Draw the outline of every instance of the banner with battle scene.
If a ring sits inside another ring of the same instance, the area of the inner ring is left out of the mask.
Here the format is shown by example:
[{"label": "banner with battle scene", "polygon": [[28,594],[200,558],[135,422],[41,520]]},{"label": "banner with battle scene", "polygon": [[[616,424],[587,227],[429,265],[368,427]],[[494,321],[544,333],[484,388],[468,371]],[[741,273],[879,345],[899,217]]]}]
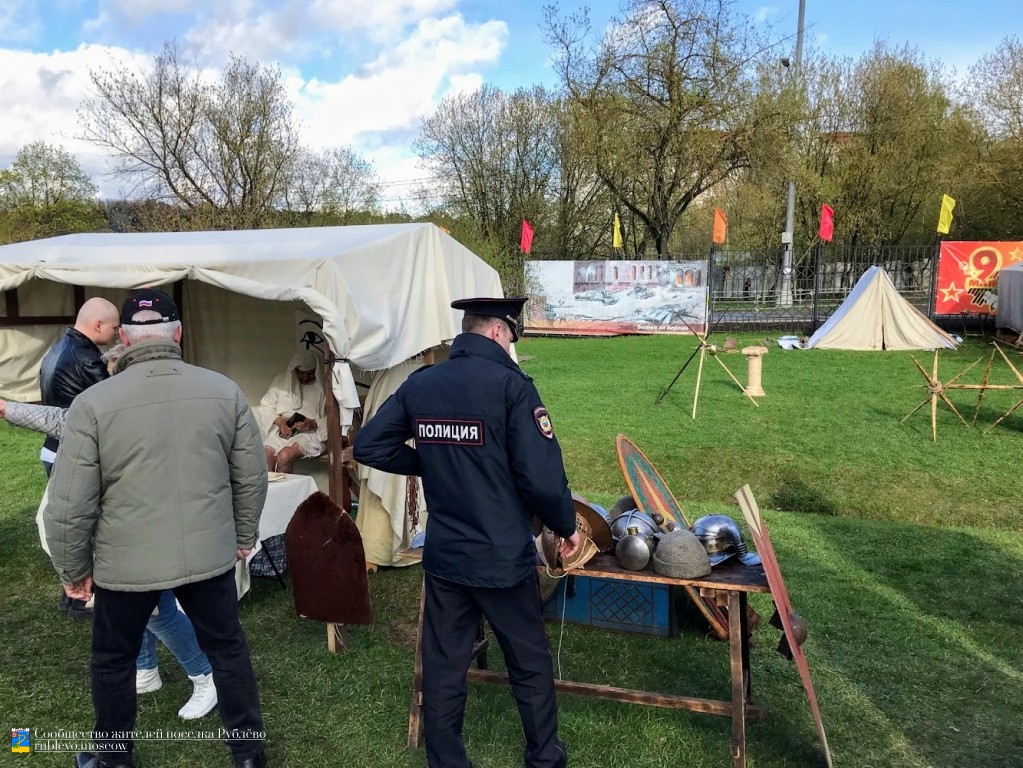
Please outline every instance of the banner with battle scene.
[{"label": "banner with battle scene", "polygon": [[1023,242],[982,242],[963,241],[941,243],[936,292],[935,314],[996,314],[998,302],[998,274],[1001,269],[1023,260]]},{"label": "banner with battle scene", "polygon": [[605,261],[528,261],[526,265],[527,294],[526,329],[531,332],[584,335],[643,334],[666,333],[681,334],[704,333],[707,325],[708,299],[708,261],[671,261],[609,260]]}]

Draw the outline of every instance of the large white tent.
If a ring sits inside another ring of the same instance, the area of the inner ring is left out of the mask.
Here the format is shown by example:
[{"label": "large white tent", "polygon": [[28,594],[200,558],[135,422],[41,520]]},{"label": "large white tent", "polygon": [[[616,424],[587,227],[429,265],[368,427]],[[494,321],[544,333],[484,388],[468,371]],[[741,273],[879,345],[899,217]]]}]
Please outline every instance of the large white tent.
[{"label": "large white tent", "polygon": [[[295,348],[295,309],[307,309],[322,318],[322,332],[335,356],[345,361],[334,366],[333,388],[346,425],[359,403],[350,363],[366,371],[384,370],[456,336],[460,313],[449,308],[450,301],[468,296],[503,296],[497,271],[431,223],[236,231],[126,234],[80,234],[0,246],[0,292],[16,290],[13,304],[0,298],[0,396],[16,400],[38,400],[38,369],[42,356],[67,324],[33,324],[32,317],[72,317],[76,308],[72,286],[85,286],[87,295],[103,295],[118,303],[129,289],[185,281],[181,290],[186,360],[218,370],[236,380],[255,405],[273,375],[283,369]],[[18,317],[8,317],[16,305]]]},{"label": "large white tent", "polygon": [[855,350],[913,350],[942,348],[955,349],[956,341],[900,295],[885,270],[876,264],[866,271],[840,306],[811,337],[804,348],[821,348]]},{"label": "large white tent", "polygon": [[[119,304],[131,288],[162,285],[179,295],[184,327],[184,359],[221,372],[235,380],[255,407],[274,375],[286,367],[310,312],[338,361],[333,367],[332,389],[339,404],[342,424],[349,425],[360,400],[355,378],[370,379],[364,372],[387,371],[381,382],[396,386],[410,368],[403,363],[457,335],[462,312],[450,309],[450,302],[459,298],[503,295],[498,272],[440,229],[430,223],[243,231],[127,234],[85,234],[0,246],[0,398],[33,402],[39,398],[38,371],[43,354],[73,320],[77,303],[87,296],[101,295]],[[365,540],[376,547],[376,563],[391,564],[391,550],[409,543],[405,522],[406,479],[363,468],[359,520]]]}]

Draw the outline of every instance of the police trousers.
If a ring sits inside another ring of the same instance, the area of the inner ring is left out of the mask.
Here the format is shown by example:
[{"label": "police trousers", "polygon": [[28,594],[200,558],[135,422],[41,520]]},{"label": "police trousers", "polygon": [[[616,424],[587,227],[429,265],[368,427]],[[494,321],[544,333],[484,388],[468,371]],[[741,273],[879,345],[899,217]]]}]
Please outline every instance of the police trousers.
[{"label": "police trousers", "polygon": [[467,687],[466,676],[481,615],[487,619],[502,649],[513,694],[517,704],[526,742],[524,759],[527,768],[559,768],[567,764],[565,747],[557,738],[557,719],[552,658],[542,617],[542,606],[534,574],[515,586],[504,588],[472,587],[440,579],[427,573],[425,577],[425,598],[422,639],[423,687],[423,715],[426,752],[430,768],[470,768],[462,736]]}]

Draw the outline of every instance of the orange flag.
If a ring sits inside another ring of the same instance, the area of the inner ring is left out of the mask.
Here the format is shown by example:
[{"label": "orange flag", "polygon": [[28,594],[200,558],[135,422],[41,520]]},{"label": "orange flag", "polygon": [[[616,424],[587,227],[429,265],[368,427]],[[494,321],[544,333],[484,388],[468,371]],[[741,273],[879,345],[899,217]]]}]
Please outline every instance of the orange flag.
[{"label": "orange flag", "polygon": [[715,208],[714,212],[713,233],[713,242],[717,244],[722,244],[726,242],[727,238],[727,220],[725,212],[719,208]]}]

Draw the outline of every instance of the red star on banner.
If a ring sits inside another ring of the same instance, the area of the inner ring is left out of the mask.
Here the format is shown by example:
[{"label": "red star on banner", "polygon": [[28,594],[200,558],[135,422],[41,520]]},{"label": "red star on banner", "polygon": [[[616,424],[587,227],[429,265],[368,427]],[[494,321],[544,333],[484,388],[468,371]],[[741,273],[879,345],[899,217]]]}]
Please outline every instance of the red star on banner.
[{"label": "red star on banner", "polygon": [[954,283],[951,283],[947,289],[941,289],[941,291],[944,295],[944,301],[958,304],[961,296],[965,289],[955,287]]}]

